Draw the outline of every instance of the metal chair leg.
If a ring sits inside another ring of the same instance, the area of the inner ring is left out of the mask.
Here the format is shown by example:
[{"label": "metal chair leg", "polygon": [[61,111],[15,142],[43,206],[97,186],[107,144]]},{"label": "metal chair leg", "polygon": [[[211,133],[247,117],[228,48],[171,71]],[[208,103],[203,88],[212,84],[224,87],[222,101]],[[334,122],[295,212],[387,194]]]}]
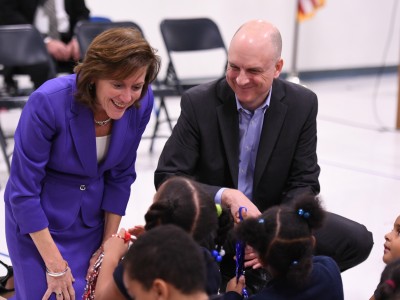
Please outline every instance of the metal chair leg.
[{"label": "metal chair leg", "polygon": [[7,144],[5,136],[3,131],[0,125],[0,145],[3,156],[7,166],[8,172],[9,174],[10,172],[10,162],[9,157],[7,153]]}]

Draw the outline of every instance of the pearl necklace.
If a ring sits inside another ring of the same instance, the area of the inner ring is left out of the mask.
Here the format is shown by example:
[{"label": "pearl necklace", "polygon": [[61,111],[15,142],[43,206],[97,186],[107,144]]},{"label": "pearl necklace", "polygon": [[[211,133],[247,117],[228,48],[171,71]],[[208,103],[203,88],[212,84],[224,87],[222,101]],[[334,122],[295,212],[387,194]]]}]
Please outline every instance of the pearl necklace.
[{"label": "pearl necklace", "polygon": [[109,118],[103,121],[98,121],[94,119],[95,124],[99,126],[104,126],[108,124],[108,123],[113,119]]}]

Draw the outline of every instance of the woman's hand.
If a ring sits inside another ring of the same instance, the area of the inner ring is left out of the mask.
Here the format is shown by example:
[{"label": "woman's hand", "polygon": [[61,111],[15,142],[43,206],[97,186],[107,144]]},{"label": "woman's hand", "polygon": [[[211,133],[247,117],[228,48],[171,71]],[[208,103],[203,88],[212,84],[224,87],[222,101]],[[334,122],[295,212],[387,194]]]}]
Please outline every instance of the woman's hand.
[{"label": "woman's hand", "polygon": [[72,284],[75,280],[72,274],[72,272],[67,263],[63,258],[59,250],[52,237],[48,228],[43,228],[45,229],[30,233],[30,235],[42,258],[45,263],[46,271],[47,289],[42,299],[43,300],[48,300],[52,293],[56,293],[56,300],[62,299],[73,300],[75,299],[75,291]]},{"label": "woman's hand", "polygon": [[45,300],[49,299],[52,293],[56,293],[56,299],[58,300],[62,299],[69,300],[75,300],[75,291],[72,284],[75,280],[69,267],[68,266],[66,272],[63,276],[56,277],[49,275],[46,271],[47,288],[46,292],[41,300]]}]

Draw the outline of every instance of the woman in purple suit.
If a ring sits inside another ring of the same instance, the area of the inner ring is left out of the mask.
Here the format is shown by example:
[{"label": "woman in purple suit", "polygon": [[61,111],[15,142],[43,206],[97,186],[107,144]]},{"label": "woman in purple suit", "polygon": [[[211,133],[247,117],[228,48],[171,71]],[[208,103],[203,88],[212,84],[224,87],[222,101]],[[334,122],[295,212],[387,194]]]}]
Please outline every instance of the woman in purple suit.
[{"label": "woman in purple suit", "polygon": [[15,275],[15,299],[81,299],[86,282],[85,278],[89,269],[97,258],[104,240],[117,231],[129,199],[131,185],[136,178],[135,165],[137,149],[143,133],[151,115],[154,99],[150,84],[158,74],[161,59],[136,29],[118,28],[109,30],[99,35],[91,44],[82,63],[75,67],[76,74],[49,80],[33,93],[24,108],[15,135],[15,145],[10,176],[5,193],[7,244]]}]

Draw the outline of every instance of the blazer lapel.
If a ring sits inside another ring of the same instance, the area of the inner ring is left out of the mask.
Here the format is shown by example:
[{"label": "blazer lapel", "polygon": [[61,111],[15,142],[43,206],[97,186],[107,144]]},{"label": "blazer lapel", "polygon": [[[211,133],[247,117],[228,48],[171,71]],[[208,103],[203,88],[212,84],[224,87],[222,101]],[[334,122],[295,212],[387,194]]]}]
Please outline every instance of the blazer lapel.
[{"label": "blazer lapel", "polygon": [[287,109],[287,106],[281,102],[284,96],[283,90],[276,85],[273,86],[270,105],[265,113],[261,136],[257,156],[255,169],[253,191],[257,187],[262,175],[271,156],[274,146],[277,141],[279,135],[284,121]]},{"label": "blazer lapel", "polygon": [[225,81],[221,81],[227,86],[221,88],[222,94],[221,92],[219,96],[223,103],[217,107],[217,114],[220,131],[230,171],[235,188],[238,186],[238,170],[239,148],[239,128],[238,123],[239,123],[237,110],[235,98],[234,94]]},{"label": "blazer lapel", "polygon": [[71,107],[73,114],[72,118],[70,120],[70,126],[72,137],[73,142],[78,156],[83,167],[88,174],[88,175],[93,176],[96,174],[97,170],[96,148],[95,135],[95,131],[93,119],[93,114],[90,110],[74,100],[72,100]]}]

